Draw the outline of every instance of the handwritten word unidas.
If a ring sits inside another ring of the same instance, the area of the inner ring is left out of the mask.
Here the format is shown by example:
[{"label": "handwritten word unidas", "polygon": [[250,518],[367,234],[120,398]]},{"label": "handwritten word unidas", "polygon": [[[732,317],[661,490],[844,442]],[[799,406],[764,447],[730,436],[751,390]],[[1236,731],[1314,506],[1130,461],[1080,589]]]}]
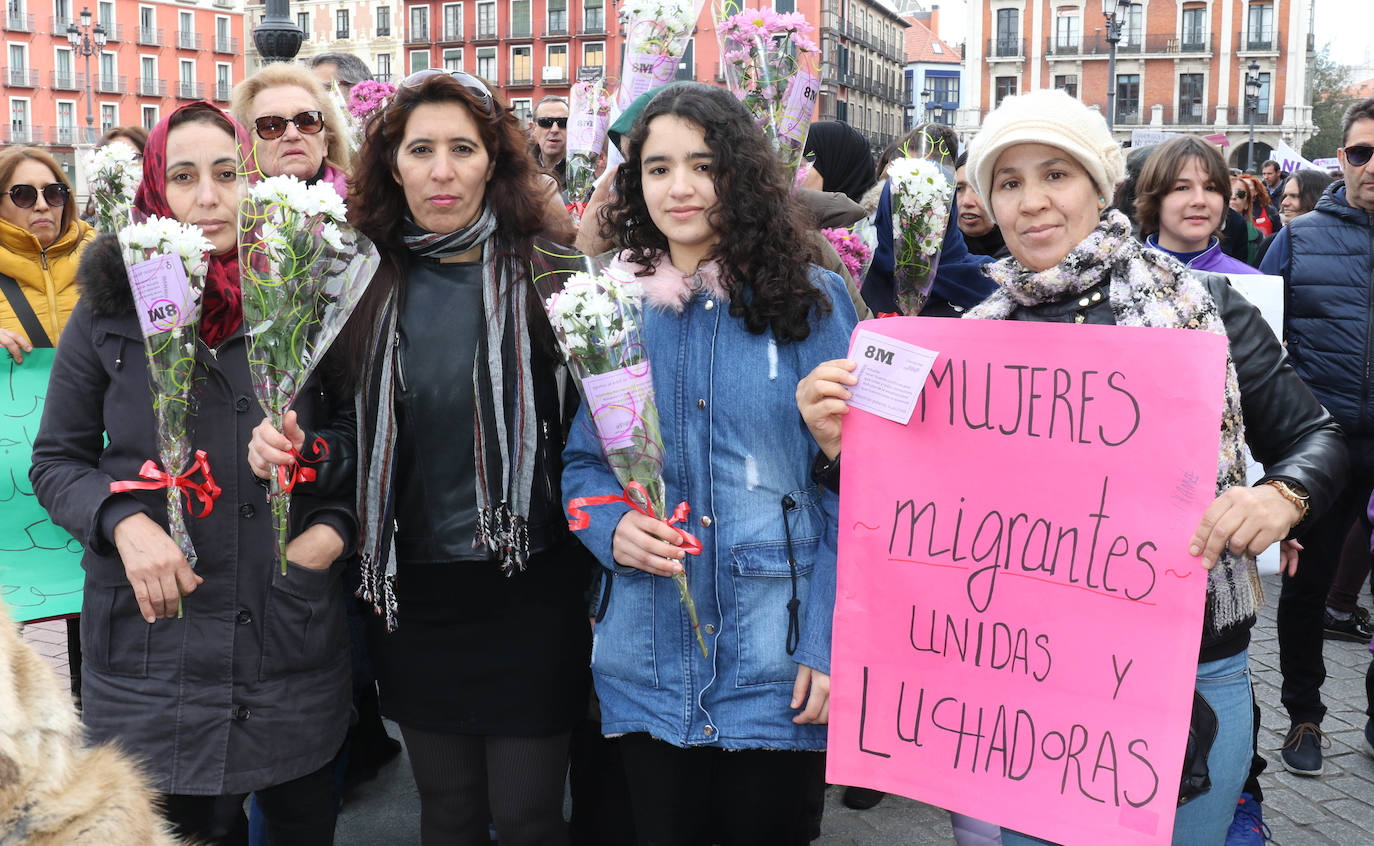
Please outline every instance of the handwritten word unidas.
[{"label": "handwritten word unidas", "polygon": [[[1142,406],[1127,387],[1127,377],[1121,372],[1077,371],[1027,365],[979,365],[947,358],[942,366],[932,370],[918,402],[920,421],[925,421],[928,409],[932,415],[947,414],[948,425],[993,432],[1006,436],[1018,435],[1036,438],[1058,438],[1083,445],[1098,443],[1114,447],[1126,444],[1139,429],[1142,421]],[[1009,408],[1011,394],[1015,395],[1015,406]]]},{"label": "handwritten word unidas", "polygon": [[919,612],[913,603],[909,636],[910,646],[917,652],[933,653],[949,659],[995,670],[1004,670],[1029,676],[1041,683],[1049,676],[1053,661],[1049,646],[1049,636],[1043,632],[1034,635],[1025,627],[1014,627],[1002,621],[972,620],[966,616],[938,612],[933,606],[927,614]]},{"label": "handwritten word unidas", "polygon": [[[1077,526],[1055,526],[1050,520],[1023,512],[1006,516],[996,508],[983,515],[970,536],[965,527],[964,496],[953,513],[952,527],[947,504],[941,521],[940,508],[933,499],[918,505],[915,499],[895,499],[888,555],[895,561],[921,555],[927,563],[970,561],[981,566],[971,569],[967,581],[967,595],[975,611],[984,612],[991,606],[999,572],[1010,571],[1139,601],[1148,598],[1156,584],[1155,566],[1148,556],[1159,548],[1150,540],[1131,541],[1125,535],[1103,532],[1104,523],[1111,519],[1107,507],[1109,478],[1104,475],[1097,507],[1087,515],[1092,533]],[[918,554],[918,531],[926,544]],[[1086,539],[1086,554],[1079,553]],[[1098,556],[1105,544],[1105,555]]]},{"label": "handwritten word unidas", "polygon": [[1136,738],[1119,740],[1110,729],[1099,729],[1085,717],[1076,719],[1057,714],[1057,720],[1037,719],[1030,711],[1003,703],[979,704],[905,681],[898,683],[896,701],[880,701],[870,687],[870,667],[864,666],[857,747],[861,753],[890,759],[905,743],[921,749],[922,763],[1020,781],[1049,772],[1049,778],[1057,778],[1059,794],[1076,794],[1098,803],[1142,807],[1155,799],[1160,781],[1147,740]]}]

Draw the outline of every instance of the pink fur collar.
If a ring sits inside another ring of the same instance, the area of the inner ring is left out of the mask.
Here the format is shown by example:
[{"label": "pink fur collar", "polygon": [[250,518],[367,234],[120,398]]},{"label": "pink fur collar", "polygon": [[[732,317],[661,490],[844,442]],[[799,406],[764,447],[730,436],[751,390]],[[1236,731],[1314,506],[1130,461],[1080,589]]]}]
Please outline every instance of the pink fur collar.
[{"label": "pink fur collar", "polygon": [[619,255],[611,263],[610,270],[626,278],[631,278],[642,284],[646,302],[654,306],[672,310],[680,313],[698,290],[705,292],[720,302],[728,302],[728,294],[721,279],[718,265],[714,261],[703,264],[695,275],[687,275],[678,270],[665,254],[659,258],[651,274],[634,277],[643,268],[639,264],[627,261]]}]

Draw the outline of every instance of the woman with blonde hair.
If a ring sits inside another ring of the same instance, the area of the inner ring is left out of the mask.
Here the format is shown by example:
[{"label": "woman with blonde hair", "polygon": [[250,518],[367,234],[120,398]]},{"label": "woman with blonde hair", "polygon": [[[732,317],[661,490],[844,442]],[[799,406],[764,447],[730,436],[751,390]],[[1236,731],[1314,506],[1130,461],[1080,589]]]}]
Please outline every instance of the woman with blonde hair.
[{"label": "woman with blonde hair", "polygon": [[323,179],[335,187],[341,197],[347,197],[347,179],[353,164],[347,141],[345,120],[312,71],[304,67],[277,63],[267,65],[234,87],[231,97],[231,114],[250,131],[259,168],[265,177],[291,174],[310,184]]}]

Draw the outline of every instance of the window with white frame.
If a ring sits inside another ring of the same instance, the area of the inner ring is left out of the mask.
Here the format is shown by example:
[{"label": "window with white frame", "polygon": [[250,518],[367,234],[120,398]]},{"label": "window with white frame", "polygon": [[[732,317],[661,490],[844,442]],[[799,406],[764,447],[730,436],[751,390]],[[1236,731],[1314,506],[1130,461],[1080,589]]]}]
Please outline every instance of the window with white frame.
[{"label": "window with white frame", "polygon": [[528,45],[510,47],[510,70],[507,85],[529,84],[533,81],[532,64],[532,47]]},{"label": "window with white frame", "polygon": [[119,92],[117,73],[116,54],[111,52],[102,52],[99,59],[99,77],[97,83],[98,90],[102,92],[111,93]]},{"label": "window with white frame", "polygon": [[428,69],[430,66],[430,55],[428,49],[424,50],[413,50],[409,52],[409,68],[408,73],[413,74],[419,71]]},{"label": "window with white frame", "polygon": [[588,67],[605,67],[605,46],[604,42],[584,42],[583,47],[581,66]]},{"label": "window with white frame", "polygon": [[514,38],[528,38],[532,34],[531,15],[531,5],[530,0],[510,0],[510,30],[509,35]]},{"label": "window with white frame", "polygon": [[547,32],[553,35],[568,34],[567,0],[547,0]]},{"label": "window with white frame", "polygon": [[27,143],[31,142],[30,133],[30,104],[28,98],[10,98],[10,119],[11,143]]},{"label": "window with white frame", "polygon": [[157,106],[149,106],[145,105],[141,107],[141,123],[145,129],[152,130],[156,125],[159,118]]},{"label": "window with white frame", "polygon": [[389,37],[391,26],[391,10],[389,6],[382,6],[376,9],[376,28],[375,35],[378,37]]},{"label": "window with white frame", "polygon": [[430,42],[429,27],[429,6],[411,6],[409,10],[409,40],[413,42]]},{"label": "window with white frame", "polygon": [[350,13],[348,9],[338,9],[336,12],[336,22],[335,37],[338,41],[351,38]]},{"label": "window with white frame", "polygon": [[55,76],[54,87],[60,89],[75,89],[76,81],[73,71],[73,56],[71,48],[58,47],[55,51],[55,61],[54,70]]},{"label": "window with white frame", "polygon": [[1055,41],[1056,50],[1063,52],[1077,52],[1081,41],[1081,20],[1080,10],[1075,6],[1058,9],[1056,18]]},{"label": "window with white frame", "polygon": [[448,48],[443,51],[443,63],[444,69],[451,72],[463,70],[463,48]]},{"label": "window with white frame", "polygon": [[232,88],[232,65],[227,63],[216,63],[216,99],[224,101],[229,99]]},{"label": "window with white frame", "polygon": [[56,102],[57,128],[57,134],[56,143],[69,145],[77,142],[75,128],[76,124],[75,115],[76,107],[73,101],[60,101]]},{"label": "window with white frame", "polygon": [[532,115],[532,101],[528,98],[516,98],[511,101],[511,109],[514,115],[522,121],[528,122]]},{"label": "window with white frame", "polygon": [[476,51],[476,75],[490,83],[496,84],[498,78],[497,61],[497,51],[495,47],[478,47]]},{"label": "window with white frame", "polygon": [[199,99],[201,95],[196,90],[196,72],[194,60],[179,60],[178,91],[178,96],[187,99]]},{"label": "window with white frame", "polygon": [[109,131],[119,125],[118,112],[118,105],[111,103],[100,103],[100,130],[102,134]]},{"label": "window with white frame", "polygon": [[389,53],[380,53],[375,55],[374,67],[378,79],[382,81],[389,81],[392,73],[391,68],[392,55]]},{"label": "window with white frame", "polygon": [[463,31],[463,6],[459,3],[448,3],[443,6],[443,32],[442,41],[460,41],[464,40]]},{"label": "window with white frame", "polygon": [[101,26],[109,32],[113,33],[115,22],[115,3],[111,0],[100,0],[97,5],[97,19]]},{"label": "window with white frame", "polygon": [[589,33],[605,33],[604,0],[583,0],[583,31]]},{"label": "window with white frame", "polygon": [[1274,42],[1274,33],[1273,29],[1274,11],[1272,3],[1251,3],[1247,11],[1247,25],[1246,48],[1256,50],[1271,49]]},{"label": "window with white frame", "polygon": [[569,80],[568,67],[568,44],[552,44],[546,46],[546,59],[542,74],[542,81],[546,83],[565,83]]},{"label": "window with white frame", "polygon": [[496,4],[494,0],[490,2],[478,2],[476,8],[477,19],[476,30],[476,39],[491,39],[497,37]]}]

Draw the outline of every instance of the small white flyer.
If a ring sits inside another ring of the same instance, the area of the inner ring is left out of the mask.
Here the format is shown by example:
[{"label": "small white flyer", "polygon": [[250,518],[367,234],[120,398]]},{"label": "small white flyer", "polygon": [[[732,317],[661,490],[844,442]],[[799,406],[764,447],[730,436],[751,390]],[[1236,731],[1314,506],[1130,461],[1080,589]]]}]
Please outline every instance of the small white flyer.
[{"label": "small white flyer", "polygon": [[904,425],[908,423],[914,411],[916,401],[938,356],[936,352],[866,330],[860,330],[855,336],[848,357],[859,365],[855,371],[858,382],[851,390],[850,406]]}]

